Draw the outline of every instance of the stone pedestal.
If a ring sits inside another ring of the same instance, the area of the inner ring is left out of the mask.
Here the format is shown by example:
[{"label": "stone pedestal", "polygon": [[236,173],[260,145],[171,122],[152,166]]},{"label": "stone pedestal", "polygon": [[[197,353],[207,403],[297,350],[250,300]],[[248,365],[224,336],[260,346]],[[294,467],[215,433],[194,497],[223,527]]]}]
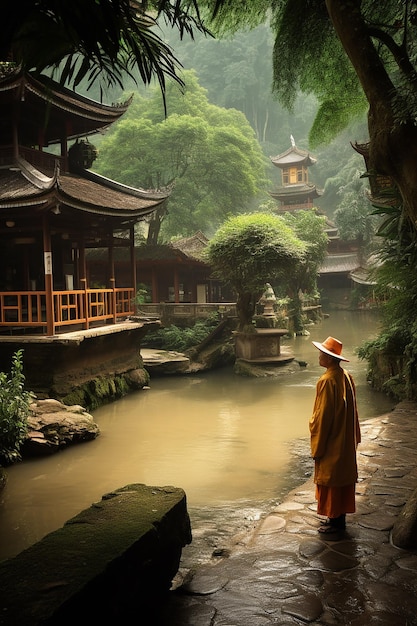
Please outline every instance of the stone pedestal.
[{"label": "stone pedestal", "polygon": [[236,331],[234,334],[235,338],[235,348],[236,358],[252,363],[287,363],[293,360],[294,357],[287,353],[281,353],[280,338],[288,333],[287,329],[282,329],[266,328],[264,329],[258,329],[253,333],[245,333]]}]

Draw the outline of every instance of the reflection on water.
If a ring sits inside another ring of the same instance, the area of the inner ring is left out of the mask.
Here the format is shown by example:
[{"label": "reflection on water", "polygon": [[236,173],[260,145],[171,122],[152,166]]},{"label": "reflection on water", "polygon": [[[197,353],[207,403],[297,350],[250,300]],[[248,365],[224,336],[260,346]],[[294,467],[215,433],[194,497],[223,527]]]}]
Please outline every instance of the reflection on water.
[{"label": "reflection on water", "polygon": [[175,485],[185,489],[189,506],[195,507],[247,500],[256,501],[271,500],[286,487],[292,440],[307,437],[316,381],[323,371],[318,364],[318,352],[311,344],[312,339],[323,341],[330,333],[344,342],[344,355],[351,360],[346,366],[356,379],[360,419],[381,415],[391,409],[393,405],[386,397],[371,390],[366,383],[365,364],[356,358],[355,349],[362,341],[377,332],[376,317],[368,313],[335,312],[332,316],[313,328],[311,337],[301,337],[284,341],[297,360],[308,362],[306,368],[294,363],[290,370],[277,379],[249,379],[236,376],[230,368],[198,375],[152,379],[150,390],[138,392],[93,412],[102,434],[95,441],[76,446],[48,458],[33,460],[8,468],[8,484],[2,495],[0,511],[0,558],[11,556],[42,537],[109,491],[135,482],[153,485]]}]

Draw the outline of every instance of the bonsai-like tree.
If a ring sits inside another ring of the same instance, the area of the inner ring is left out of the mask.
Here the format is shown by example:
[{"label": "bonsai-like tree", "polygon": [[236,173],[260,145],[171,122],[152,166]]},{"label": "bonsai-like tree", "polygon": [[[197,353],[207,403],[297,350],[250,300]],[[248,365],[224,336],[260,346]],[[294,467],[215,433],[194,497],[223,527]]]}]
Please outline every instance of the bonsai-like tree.
[{"label": "bonsai-like tree", "polygon": [[207,250],[207,259],[216,277],[231,286],[237,297],[236,306],[239,323],[238,330],[247,332],[253,329],[252,320],[257,303],[265,289],[266,282],[276,282],[287,277],[304,258],[305,244],[294,233],[282,218],[269,213],[250,213],[231,217],[219,228],[209,243]]}]

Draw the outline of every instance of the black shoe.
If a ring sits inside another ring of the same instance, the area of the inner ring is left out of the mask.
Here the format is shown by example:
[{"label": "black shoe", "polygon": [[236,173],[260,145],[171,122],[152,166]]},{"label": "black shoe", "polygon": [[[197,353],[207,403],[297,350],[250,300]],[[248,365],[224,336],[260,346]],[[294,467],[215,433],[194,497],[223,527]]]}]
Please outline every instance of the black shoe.
[{"label": "black shoe", "polygon": [[347,515],[343,514],[335,518],[330,518],[329,521],[329,525],[339,530],[345,530],[346,528],[346,516]]}]

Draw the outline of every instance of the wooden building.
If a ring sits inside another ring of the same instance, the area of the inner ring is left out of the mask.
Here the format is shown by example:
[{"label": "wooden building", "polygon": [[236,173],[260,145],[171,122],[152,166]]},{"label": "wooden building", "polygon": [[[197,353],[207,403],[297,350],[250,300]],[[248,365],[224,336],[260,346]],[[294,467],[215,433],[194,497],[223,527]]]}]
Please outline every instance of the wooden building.
[{"label": "wooden building", "polygon": [[362,143],[355,142],[351,144],[355,151],[363,157],[366,170],[366,175],[369,181],[369,189],[370,187],[369,199],[371,203],[379,207],[384,206],[397,206],[401,200],[399,191],[392,177],[375,171],[371,166],[370,159],[370,142]]},{"label": "wooden building", "polygon": [[313,207],[314,200],[322,194],[313,183],[309,183],[309,167],[316,163],[316,159],[308,152],[297,147],[292,138],[292,144],[290,148],[284,152],[274,157],[270,157],[272,164],[281,170],[281,185],[269,193],[278,203],[278,212],[292,211],[302,209],[309,209]]},{"label": "wooden building", "polygon": [[[219,303],[235,298],[230,290],[212,277],[212,270],[203,257],[209,240],[202,232],[198,231],[192,236],[179,239],[171,244],[151,245],[142,245],[135,248],[136,271],[137,283],[142,290],[146,290],[146,302],[150,304],[168,303],[183,304],[194,303],[198,304]],[[87,252],[87,264],[90,284],[101,285],[106,278],[106,251],[102,249],[92,249]],[[126,249],[117,249],[115,253],[115,270],[117,284],[122,286],[128,283],[130,274],[130,261]]]},{"label": "wooden building", "polygon": [[318,161],[307,151],[298,148],[291,136],[291,147],[276,157],[271,157],[272,163],[281,170],[281,186],[270,192],[271,196],[278,202],[276,213],[295,212],[301,210],[313,210],[317,215],[325,217],[325,232],[328,238],[327,255],[319,271],[317,284],[324,300],[329,299],[345,303],[352,286],[351,271],[358,266],[358,254],[357,241],[342,241],[339,236],[338,228],[330,218],[318,207],[314,207],[314,201],[322,195],[322,191],[317,189],[315,185],[309,182],[309,168]]},{"label": "wooden building", "polygon": [[[58,85],[47,78],[36,80],[29,74],[24,74],[12,64],[1,64],[0,72],[0,334],[31,332],[51,336],[64,332],[89,329],[93,325],[113,324],[134,312],[133,299],[136,292],[136,268],[134,256],[134,225],[166,202],[169,193],[131,188],[88,171],[96,156],[96,150],[87,137],[104,129],[122,116],[129,104],[106,105],[92,101]],[[93,289],[89,283],[85,251],[94,247],[106,248],[106,283],[99,289]],[[125,248],[130,259],[130,273],[121,286],[116,282],[115,251],[121,247]]]}]

